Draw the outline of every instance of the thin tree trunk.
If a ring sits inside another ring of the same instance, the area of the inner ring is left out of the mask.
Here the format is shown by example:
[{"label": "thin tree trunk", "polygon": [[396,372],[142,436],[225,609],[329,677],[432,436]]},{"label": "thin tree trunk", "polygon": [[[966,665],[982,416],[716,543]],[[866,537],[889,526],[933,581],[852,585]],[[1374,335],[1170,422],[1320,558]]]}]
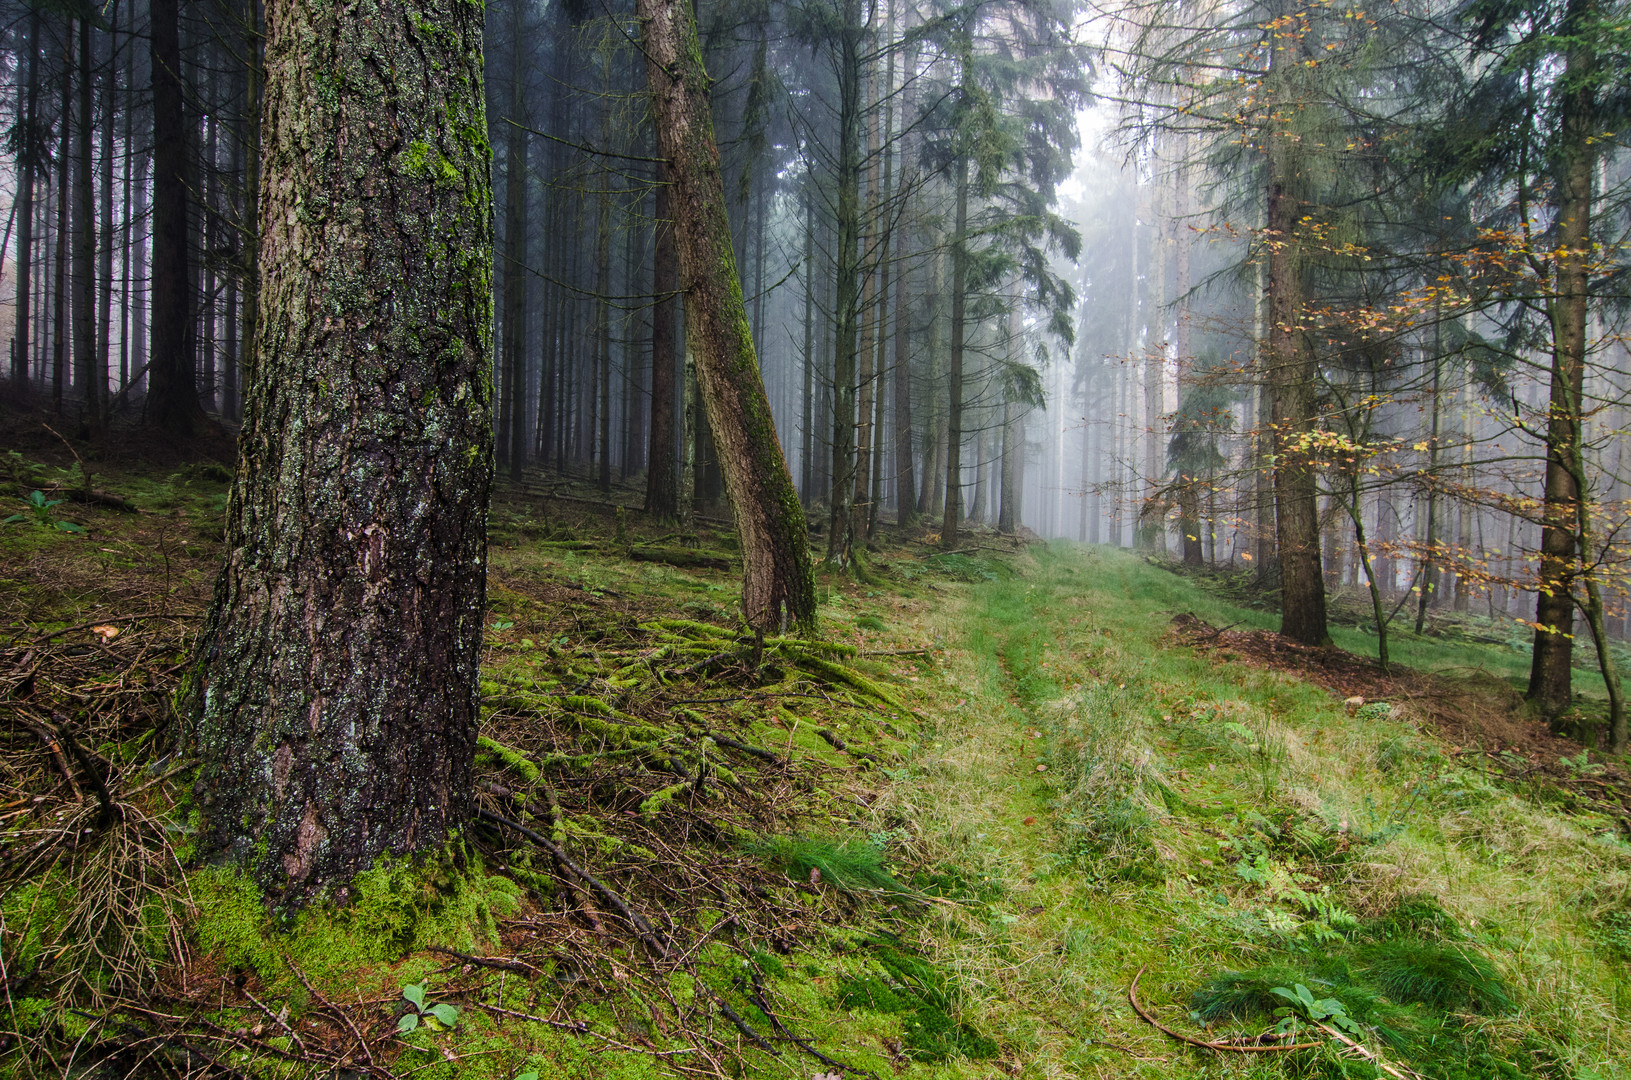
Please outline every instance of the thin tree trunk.
[{"label": "thin tree trunk", "polygon": [[816,284],[814,248],[815,212],[810,180],[806,179],[803,191],[805,218],[803,258],[803,273],[804,293],[802,371],[803,380],[801,406],[800,445],[800,489],[802,505],[808,507],[813,499],[814,439],[814,317]]},{"label": "thin tree trunk", "polygon": [[1427,610],[1437,590],[1438,572],[1437,477],[1441,409],[1440,396],[1443,359],[1441,355],[1438,328],[1439,322],[1435,320],[1432,367],[1428,451],[1427,505],[1423,549],[1419,570],[1421,582],[1413,631],[1420,636],[1423,632]]},{"label": "thin tree trunk", "polygon": [[[101,233],[97,254],[96,355],[95,367],[99,371],[100,423],[106,424],[108,416],[108,384],[110,376],[113,279],[113,255],[115,235],[113,210],[115,105],[116,66],[114,62],[115,33],[108,33],[107,62],[103,69],[99,183]],[[119,13],[119,0],[110,0],[106,11],[111,25],[116,31]]]},{"label": "thin tree trunk", "polygon": [[505,125],[505,222],[503,279],[502,394],[503,436],[499,444],[500,456],[512,481],[520,481],[526,457],[525,328],[526,311],[527,157],[526,117],[521,70],[523,61],[520,2],[511,3],[511,50],[510,123]]},{"label": "thin tree trunk", "polygon": [[908,229],[904,213],[895,226],[895,280],[892,401],[895,450],[894,482],[896,491],[897,523],[904,527],[915,526],[918,516],[916,471],[914,467],[911,392],[909,283],[907,261]]},{"label": "thin tree trunk", "polygon": [[41,148],[35,137],[38,124],[37,107],[39,92],[39,41],[40,15],[37,6],[30,5],[27,25],[23,74],[24,100],[22,111],[25,137],[18,163],[19,174],[17,202],[18,219],[18,243],[14,341],[11,359],[12,393],[21,397],[31,393],[29,373],[31,318],[33,309],[32,280],[37,156]]},{"label": "thin tree trunk", "polygon": [[98,369],[99,350],[96,335],[96,297],[95,278],[97,258],[96,220],[94,211],[95,175],[93,153],[94,126],[90,20],[79,20],[77,77],[78,103],[77,135],[78,151],[74,172],[73,251],[73,332],[76,375],[84,409],[81,425],[92,438],[102,433],[106,409],[107,383],[105,366]]},{"label": "thin tree trunk", "polygon": [[878,159],[880,146],[880,134],[876,107],[876,68],[870,65],[864,83],[863,122],[867,139],[866,193],[860,241],[863,255],[860,309],[860,339],[858,350],[856,434],[854,497],[852,507],[851,535],[854,540],[864,540],[875,494],[872,488],[875,396],[877,392],[877,349],[880,320],[880,265],[883,261],[880,236]]},{"label": "thin tree trunk", "polygon": [[72,25],[71,20],[65,32],[59,124],[60,130],[56,200],[56,224],[53,298],[54,302],[51,344],[53,412],[60,418],[64,415],[65,388],[68,380],[68,333],[70,205],[70,181],[73,160],[71,142],[72,122]]},{"label": "thin tree trunk", "polygon": [[967,289],[967,229],[969,186],[969,158],[964,154],[957,158],[955,185],[955,216],[952,252],[953,258],[953,276],[950,300],[950,348],[948,358],[948,405],[945,440],[946,463],[945,474],[945,502],[943,507],[941,545],[948,549],[955,547],[961,511],[962,469],[961,456],[966,293]]},{"label": "thin tree trunk", "polygon": [[674,520],[679,512],[675,446],[676,364],[675,341],[675,296],[677,289],[677,271],[668,169],[663,166],[657,183],[653,264],[652,353],[652,390],[646,500],[645,510],[660,520]]}]

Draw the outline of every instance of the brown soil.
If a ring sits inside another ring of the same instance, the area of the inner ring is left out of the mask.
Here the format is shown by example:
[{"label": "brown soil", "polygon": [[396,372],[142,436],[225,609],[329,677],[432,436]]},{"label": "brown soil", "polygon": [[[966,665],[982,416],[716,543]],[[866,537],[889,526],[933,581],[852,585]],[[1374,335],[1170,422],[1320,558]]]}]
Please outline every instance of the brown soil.
[{"label": "brown soil", "polygon": [[1169,632],[1172,640],[1228,662],[1240,662],[1296,675],[1333,691],[1339,698],[1398,704],[1446,743],[1452,755],[1479,761],[1481,767],[1511,782],[1565,790],[1571,798],[1565,805],[1618,817],[1622,829],[1631,832],[1631,773],[1618,763],[1604,763],[1603,770],[1587,777],[1561,763],[1563,756],[1577,760],[1588,749],[1577,740],[1558,734],[1528,715],[1522,696],[1509,684],[1488,675],[1434,675],[1391,664],[1391,673],[1383,673],[1375,661],[1335,648],[1313,648],[1268,631],[1237,631],[1215,628],[1189,612],[1174,617]]}]

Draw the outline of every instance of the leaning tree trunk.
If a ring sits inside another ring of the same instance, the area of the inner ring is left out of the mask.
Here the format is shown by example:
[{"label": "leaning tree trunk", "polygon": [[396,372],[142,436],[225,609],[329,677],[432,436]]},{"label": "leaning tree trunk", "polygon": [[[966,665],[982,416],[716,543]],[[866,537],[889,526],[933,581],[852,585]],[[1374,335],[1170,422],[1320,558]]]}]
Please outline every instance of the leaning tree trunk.
[{"label": "leaning tree trunk", "polygon": [[637,0],[660,155],[669,161],[670,195],[682,291],[685,299],[687,347],[694,355],[698,380],[741,543],[744,568],[742,607],[746,623],[759,633],[776,630],[789,620],[803,628],[813,628],[817,608],[804,513],[782,453],[760,373],[732,250],[720,164],[709,103],[709,79],[703,67],[694,17],[688,0]]},{"label": "leaning tree trunk", "polygon": [[193,664],[188,715],[203,767],[196,790],[205,816],[203,852],[247,865],[275,903],[296,904],[327,893],[343,900],[347,881],[384,855],[436,847],[467,818],[479,706],[477,674],[484,609],[485,530],[492,464],[489,370],[492,228],[481,53],[482,9],[458,0],[377,0],[369,20],[315,0],[273,0],[267,6],[259,323],[227,533],[228,554]]}]

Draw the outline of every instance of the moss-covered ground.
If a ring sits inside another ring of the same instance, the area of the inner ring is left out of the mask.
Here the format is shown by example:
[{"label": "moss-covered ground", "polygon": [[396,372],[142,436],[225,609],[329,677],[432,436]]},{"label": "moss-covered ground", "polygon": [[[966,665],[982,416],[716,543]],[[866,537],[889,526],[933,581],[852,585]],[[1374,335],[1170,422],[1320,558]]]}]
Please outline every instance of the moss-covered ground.
[{"label": "moss-covered ground", "polygon": [[[1579,784],[1545,783],[1435,729],[1432,711],[1405,695],[1356,707],[1325,685],[1171,632],[1178,614],[1210,627],[1273,625],[1217,580],[1179,575],[1122,551],[1065,545],[1019,549],[977,532],[968,552],[944,556],[906,537],[880,542],[865,575],[822,577],[821,644],[738,640],[729,531],[705,521],[683,531],[597,504],[604,496],[551,477],[503,491],[495,508],[480,796],[489,817],[447,850],[365,874],[350,905],[272,920],[250,881],[192,858],[185,759],[166,756],[167,694],[213,575],[227,476],[213,465],[107,471],[94,486],[127,497],[138,513],[70,502],[0,529],[5,635],[0,690],[14,718],[3,749],[0,1075],[566,1077],[899,1075],[913,1077],[1520,1077],[1597,1080],[1629,1076],[1623,1023],[1631,998],[1631,850],[1599,759],[1581,753],[1564,770]],[[1400,662],[1450,673],[1512,668],[1513,649],[1463,636],[1395,639]],[[36,451],[0,500],[80,483]],[[1136,1013],[1127,995],[1134,978],[1148,1016],[1192,1040],[1261,1048],[1217,1051],[1183,1044]],[[101,775],[122,816],[105,827],[92,774]],[[496,817],[556,843],[582,876]]]}]

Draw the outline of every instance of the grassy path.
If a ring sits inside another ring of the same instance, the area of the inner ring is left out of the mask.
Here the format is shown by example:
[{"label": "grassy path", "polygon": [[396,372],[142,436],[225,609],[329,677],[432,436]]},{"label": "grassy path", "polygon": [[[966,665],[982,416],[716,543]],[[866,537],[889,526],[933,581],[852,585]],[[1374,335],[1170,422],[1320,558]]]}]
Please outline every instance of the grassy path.
[{"label": "grassy path", "polygon": [[[1261,984],[1303,981],[1399,1039],[1367,1038],[1387,1058],[1433,1077],[1626,1077],[1623,1022],[1631,997],[1624,957],[1602,944],[1604,909],[1626,905],[1631,850],[1595,819],[1561,816],[1494,787],[1401,716],[1348,715],[1329,693],[1287,676],[1194,655],[1161,642],[1171,616],[1188,610],[1215,624],[1265,621],[1200,593],[1189,582],[1125,554],[1071,547],[1040,552],[1024,575],[983,584],[933,617],[950,648],[936,721],[924,750],[876,808],[881,822],[906,820],[914,854],[974,881],[986,899],[940,910],[927,944],[966,1000],[965,1016],[1004,1048],[998,1061],[952,1060],[934,1068],[938,1075],[1056,1077],[1373,1076],[1372,1067],[1322,1051],[1296,1055],[1201,1055],[1178,1046],[1134,1017],[1124,994],[1135,972],[1147,964],[1141,990],[1170,1023],[1193,1031],[1188,995],[1224,972],[1253,972]],[[1375,973],[1399,957],[1477,957],[1495,989],[1456,985],[1439,997]],[[1505,987],[1514,1005],[1478,996]]]}]

